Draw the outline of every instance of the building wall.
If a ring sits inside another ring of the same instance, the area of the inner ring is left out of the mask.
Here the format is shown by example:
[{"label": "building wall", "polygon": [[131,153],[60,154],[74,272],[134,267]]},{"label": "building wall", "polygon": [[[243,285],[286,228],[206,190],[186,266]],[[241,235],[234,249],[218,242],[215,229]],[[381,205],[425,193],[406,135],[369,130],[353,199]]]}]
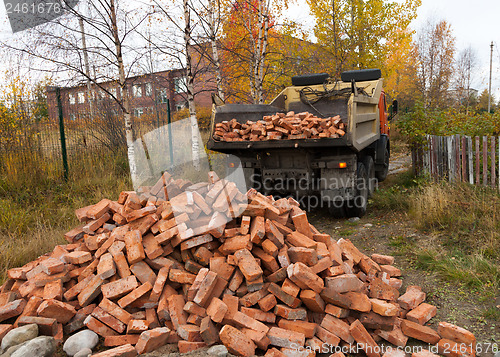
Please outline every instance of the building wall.
[{"label": "building wall", "polygon": [[[176,70],[166,71],[129,78],[127,82],[133,117],[140,118],[149,114],[162,117],[161,120],[166,120],[167,110],[167,103],[166,99],[170,99],[170,108],[172,113],[187,106],[183,80],[185,81],[184,70]],[[88,94],[87,85],[60,89],[63,108],[63,115],[64,119],[71,122],[91,118],[91,108]],[[96,85],[92,86],[93,97],[92,104],[92,112],[96,115],[117,114],[122,112],[120,106],[109,93],[114,96],[121,102],[122,94],[117,82],[106,82],[101,84],[102,88],[107,89],[108,93]],[[211,107],[211,94],[214,90],[212,81],[205,75],[204,78],[195,82],[195,102],[198,107]],[[58,113],[57,100],[55,91],[48,90],[47,95],[49,118],[54,121],[58,120]]]}]

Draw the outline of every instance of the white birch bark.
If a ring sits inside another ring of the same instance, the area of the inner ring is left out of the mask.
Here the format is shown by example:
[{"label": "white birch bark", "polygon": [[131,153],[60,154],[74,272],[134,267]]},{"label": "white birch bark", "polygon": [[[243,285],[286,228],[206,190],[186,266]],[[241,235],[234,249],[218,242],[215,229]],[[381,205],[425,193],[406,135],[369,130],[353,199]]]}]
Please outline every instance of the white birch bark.
[{"label": "white birch bark", "polygon": [[192,153],[193,165],[197,171],[200,167],[200,161],[199,150],[200,150],[198,137],[199,131],[196,115],[196,110],[194,98],[194,80],[190,48],[191,38],[191,25],[190,12],[188,0],[183,0],[183,5],[185,25],[184,32],[184,40],[186,59],[186,69],[187,81],[186,90],[189,112],[191,128],[192,146]]},{"label": "white birch bark", "polygon": [[212,58],[215,69],[216,78],[217,92],[218,97],[223,101],[225,100],[225,96],[223,90],[222,78],[220,64],[219,54],[217,44],[217,36],[215,14],[215,7],[214,0],[209,0],[208,17],[209,15],[209,35],[211,44],[212,52]]},{"label": "white birch bark", "polygon": [[134,185],[138,185],[138,180],[136,160],[134,146],[134,138],[132,124],[131,108],[128,87],[126,80],[125,69],[123,59],[122,45],[119,37],[116,13],[116,9],[114,0],[110,0],[110,13],[112,33],[115,47],[119,73],[119,79],[122,92],[122,97],[124,116],[124,121],[126,136],[127,149],[131,178]]}]

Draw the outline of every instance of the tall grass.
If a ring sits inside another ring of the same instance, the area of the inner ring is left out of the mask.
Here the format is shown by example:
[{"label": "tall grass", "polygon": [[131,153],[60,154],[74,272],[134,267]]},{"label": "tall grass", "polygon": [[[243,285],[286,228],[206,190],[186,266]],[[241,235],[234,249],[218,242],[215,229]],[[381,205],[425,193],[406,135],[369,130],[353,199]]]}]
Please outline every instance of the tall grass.
[{"label": "tall grass", "polygon": [[[4,277],[7,269],[22,265],[45,253],[52,251],[56,244],[66,244],[63,237],[64,233],[79,224],[74,215],[74,209],[94,203],[105,197],[115,199],[121,191],[131,189],[132,185],[129,178],[127,161],[125,153],[112,153],[102,150],[91,155],[83,154],[71,161],[69,181],[65,182],[59,170],[59,175],[33,179],[26,167],[16,167],[18,175],[13,176],[0,173],[0,268]],[[53,161],[47,160],[36,165],[56,165]]]},{"label": "tall grass", "polygon": [[389,178],[390,182],[373,195],[374,207],[383,211],[396,211],[405,213],[410,221],[422,232],[426,233],[411,242],[404,242],[404,248],[399,250],[412,257],[419,267],[437,272],[446,279],[462,284],[479,292],[486,298],[498,295],[500,287],[500,218],[500,195],[493,189],[465,184],[451,184],[447,182],[433,182],[423,178],[415,178],[409,173],[403,173],[395,177]]}]

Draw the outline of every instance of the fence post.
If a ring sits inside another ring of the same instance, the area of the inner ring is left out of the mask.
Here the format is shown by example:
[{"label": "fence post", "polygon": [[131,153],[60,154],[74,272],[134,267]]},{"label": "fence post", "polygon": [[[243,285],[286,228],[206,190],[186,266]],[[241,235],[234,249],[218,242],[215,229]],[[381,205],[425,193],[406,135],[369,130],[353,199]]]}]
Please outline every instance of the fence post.
[{"label": "fence post", "polygon": [[173,144],[172,132],[171,123],[171,114],[170,103],[170,99],[167,99],[167,122],[168,126],[169,142],[170,165],[172,168],[174,165]]},{"label": "fence post", "polygon": [[467,174],[466,155],[466,138],[465,136],[461,138],[461,143],[462,149],[461,154],[462,152],[462,180],[463,182],[467,182]]},{"label": "fence post", "polygon": [[453,180],[454,174],[452,158],[452,146],[453,148],[452,137],[450,136],[446,136],[447,145],[447,149],[448,169],[448,176],[449,182],[452,182]]},{"label": "fence post", "polygon": [[479,185],[480,183],[480,141],[478,136],[476,136],[475,139],[475,144],[476,172],[476,185]]},{"label": "fence post", "polygon": [[63,164],[64,172],[64,177],[65,181],[68,181],[69,171],[67,156],[66,142],[64,126],[63,110],[62,106],[61,93],[61,87],[55,87],[56,93],[58,108],[59,123],[61,148]]},{"label": "fence post", "polygon": [[491,138],[491,187],[495,189],[496,181],[496,143],[495,138],[493,135]]},{"label": "fence post", "polygon": [[483,136],[483,186],[487,186],[487,182],[488,178],[487,179],[488,157],[488,146],[487,137],[485,136]]},{"label": "fence post", "polygon": [[472,142],[472,138],[469,136],[467,136],[468,155],[469,171],[469,182],[470,184],[474,184],[474,176],[473,165]]}]

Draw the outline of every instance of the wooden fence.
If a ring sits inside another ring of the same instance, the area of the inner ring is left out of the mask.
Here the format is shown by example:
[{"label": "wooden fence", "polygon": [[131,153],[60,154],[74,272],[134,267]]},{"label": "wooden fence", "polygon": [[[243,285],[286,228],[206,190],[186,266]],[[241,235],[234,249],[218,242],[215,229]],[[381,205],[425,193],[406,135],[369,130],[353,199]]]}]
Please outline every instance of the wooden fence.
[{"label": "wooden fence", "polygon": [[423,172],[428,174],[433,178],[437,180],[442,179],[447,179],[451,182],[467,182],[471,184],[495,187],[500,188],[500,137],[490,136],[475,137],[455,135],[453,136],[441,136],[427,135],[426,140],[420,147],[414,148],[412,155],[414,167],[417,173]]}]

